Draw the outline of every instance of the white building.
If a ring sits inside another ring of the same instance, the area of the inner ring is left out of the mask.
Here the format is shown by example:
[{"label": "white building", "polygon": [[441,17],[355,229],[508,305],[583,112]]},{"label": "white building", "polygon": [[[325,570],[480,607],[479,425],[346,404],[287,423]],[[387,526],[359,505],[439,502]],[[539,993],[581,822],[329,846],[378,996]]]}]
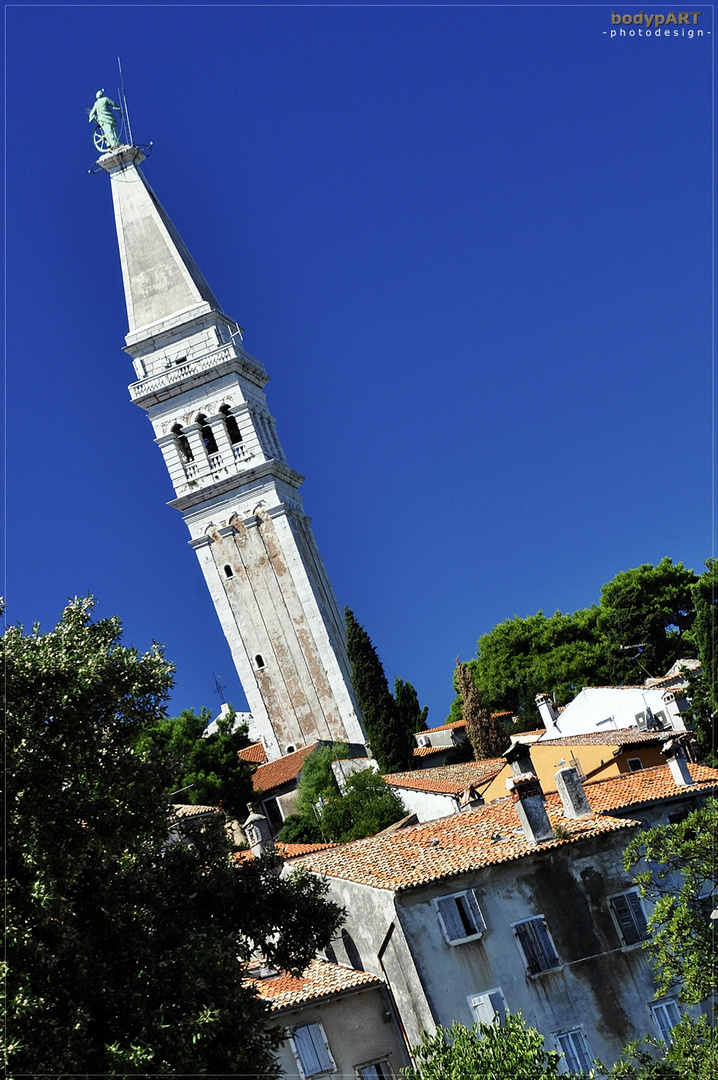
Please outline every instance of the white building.
[{"label": "white building", "polygon": [[557,709],[547,694],[537,695],[536,701],[546,728],[544,739],[623,729],[634,727],[640,730],[668,730],[685,731],[684,714],[690,716],[688,699],[680,686],[663,687],[659,685],[585,687],[562,709]]},{"label": "white building", "polygon": [[170,503],[183,515],[250,706],[253,738],[262,739],[272,759],[319,740],[365,743],[350,680],[343,621],[298,492],[303,478],[290,467],[282,450],[263,390],[268,378],[262,364],[244,350],[240,326],[227,317],[139,168],[144,155],[137,147],[123,146],[102,156],[98,163],[110,176],[129,325],[125,349],[132,358],[137,379],[130,387],[131,400],[147,412],[177,496]]}]

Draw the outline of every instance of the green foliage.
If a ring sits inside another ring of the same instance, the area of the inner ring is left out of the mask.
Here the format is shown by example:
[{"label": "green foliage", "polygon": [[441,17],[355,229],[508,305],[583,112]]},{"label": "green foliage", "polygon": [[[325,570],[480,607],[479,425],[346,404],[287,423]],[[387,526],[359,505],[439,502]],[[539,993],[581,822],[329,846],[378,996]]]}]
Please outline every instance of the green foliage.
[{"label": "green foliage", "polygon": [[608,1080],[714,1080],[718,1073],[718,1040],[715,1029],[710,1026],[705,1015],[695,1019],[685,1013],[672,1031],[670,1045],[666,1048],[661,1041],[651,1038],[633,1042],[624,1050],[621,1060],[604,1072]]},{"label": "green foliage", "polygon": [[[678,658],[695,656],[697,649],[698,577],[691,571],[665,557],[656,567],[649,564],[621,572],[602,588],[600,604],[570,613],[538,614],[504,620],[479,639],[477,657],[469,663],[490,711],[508,710],[521,716],[523,728],[541,726],[534,696],[546,692],[555,694],[558,705],[567,704],[583,687],[611,683],[638,684],[648,675],[662,675]],[[712,613],[715,567],[711,578],[700,579]],[[703,639],[711,656],[714,614],[708,614]],[[456,699],[449,720],[458,719],[462,708]],[[642,651],[624,648],[641,644]]]},{"label": "green foliage", "polygon": [[509,738],[505,729],[496,717],[492,716],[484,701],[482,693],[476,682],[470,665],[457,662],[455,673],[455,683],[458,688],[462,703],[462,714],[466,724],[466,733],[476,760],[483,760],[499,756],[508,748]]},{"label": "green foliage", "polygon": [[321,815],[321,831],[326,839],[341,842],[347,842],[376,834],[406,816],[407,812],[401,800],[374,769],[368,768],[350,775],[346,780],[343,795],[326,802]]},{"label": "green foliage", "polygon": [[411,684],[395,680],[395,698],[391,694],[381,661],[366,631],[356,620],[351,610],[346,607],[347,653],[352,669],[352,685],[361,711],[363,724],[371,746],[371,751],[383,774],[411,769],[413,762],[414,734],[424,726],[428,709],[421,709],[416,692]]},{"label": "green foliage", "polygon": [[170,686],[172,669],[157,646],[143,655],[120,644],[120,623],[114,618],[91,623],[91,600],[71,602],[56,629],[47,634],[11,627],[1,639],[7,694],[7,745],[14,749],[7,768],[7,1014],[9,1041],[6,1053],[9,1074],[127,1075],[133,1071],[176,1074],[227,1073],[274,1076],[277,1035],[264,1030],[265,1007],[243,980],[242,962],[258,949],[276,966],[298,971],[328,942],[340,922],[341,910],[325,901],[325,887],[312,877],[280,878],[276,857],[236,865],[232,861],[221,821],[188,831],[184,842],[169,843],[170,805],[161,788],[166,767],[135,747],[145,727],[156,723]]},{"label": "green foliage", "polygon": [[[682,563],[674,564],[670,558],[665,558],[656,566],[646,564],[621,572],[602,588],[598,628],[606,642],[610,678],[615,683],[642,682],[646,675],[660,676],[680,658],[695,655],[690,632],[695,616],[692,588],[697,579],[693,571],[685,569]],[[631,652],[622,651],[622,647],[639,644],[644,645],[639,664]]]},{"label": "green foliage", "polygon": [[646,946],[652,955],[659,994],[679,987],[681,1000],[695,1004],[718,991],[718,973],[715,963],[715,922],[709,917],[716,904],[715,892],[718,885],[718,863],[716,859],[716,827],[718,823],[718,801],[710,799],[704,807],[691,813],[680,823],[658,826],[642,832],[630,842],[624,855],[625,868],[634,869],[643,859],[648,867],[634,876],[641,894],[656,905],[649,919],[651,937]]},{"label": "green foliage", "polygon": [[238,751],[249,744],[246,726],[240,726],[233,732],[236,716],[232,710],[218,721],[216,732],[206,737],[202,735],[211,719],[211,714],[203,708],[198,716],[193,710],[185,710],[176,718],[161,717],[144,730],[137,743],[137,749],[141,754],[161,763],[166,773],[166,789],[174,795],[172,802],[219,806],[232,817],[245,816],[247,803],[252,799],[251,767],[238,756]]},{"label": "green foliage", "polygon": [[321,841],[345,842],[374,834],[404,817],[407,811],[400,799],[373,769],[363,769],[348,776],[341,794],[331,766],[332,761],[348,758],[348,748],[344,743],[321,747],[309,758],[302,770],[299,782],[299,813],[290,816],[285,820],[279,839],[288,843],[309,843]]},{"label": "green foliage", "polygon": [[716,622],[718,615],[718,559],[707,559],[706,570],[691,587],[695,613],[691,634],[701,662],[700,672],[689,673],[689,691],[700,753],[712,765],[718,765],[718,732],[716,726],[718,722],[718,658],[716,654]]},{"label": "green foliage", "polygon": [[481,1023],[468,1028],[454,1021],[450,1029],[439,1027],[432,1037],[424,1032],[421,1045],[414,1048],[415,1066],[403,1070],[402,1075],[406,1080],[556,1080],[559,1076],[558,1064],[562,1055],[554,1051],[546,1050],[543,1036],[534,1029],[527,1027],[521,1012],[506,1015],[503,1024],[498,1016],[491,1024]]}]

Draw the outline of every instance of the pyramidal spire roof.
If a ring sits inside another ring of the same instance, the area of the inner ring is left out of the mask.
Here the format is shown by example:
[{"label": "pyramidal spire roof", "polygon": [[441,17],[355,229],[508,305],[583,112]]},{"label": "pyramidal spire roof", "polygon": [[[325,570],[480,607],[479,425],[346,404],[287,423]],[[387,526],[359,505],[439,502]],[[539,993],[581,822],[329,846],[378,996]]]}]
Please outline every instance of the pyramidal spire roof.
[{"label": "pyramidal spire roof", "polygon": [[205,310],[222,310],[213,293],[176,229],[138,166],[145,156],[137,147],[124,146],[102,156],[97,163],[110,175],[130,334],[137,333],[186,312],[194,315],[199,307]]}]

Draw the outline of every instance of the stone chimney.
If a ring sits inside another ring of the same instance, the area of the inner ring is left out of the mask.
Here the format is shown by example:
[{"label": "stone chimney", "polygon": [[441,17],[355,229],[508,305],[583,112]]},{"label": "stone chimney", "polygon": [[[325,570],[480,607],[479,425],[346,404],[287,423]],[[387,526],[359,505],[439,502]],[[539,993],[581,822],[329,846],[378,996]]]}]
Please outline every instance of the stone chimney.
[{"label": "stone chimney", "polygon": [[673,778],[677,786],[691,786],[694,782],[689,771],[684,749],[681,740],[676,738],[668,740],[661,748],[663,754],[666,758]]},{"label": "stone chimney", "polygon": [[513,776],[507,779],[506,786],[510,793],[526,838],[531,843],[538,843],[553,838],[554,834],[546,812],[543,793],[540,782],[533,772]]},{"label": "stone chimney", "polygon": [[535,775],[535,771],[531,757],[528,745],[517,741],[502,755],[511,767],[513,776],[517,776],[530,773]]},{"label": "stone chimney", "polygon": [[270,826],[265,816],[256,812],[252,804],[248,803],[249,816],[242,825],[243,829],[253,856],[259,858],[273,847]]},{"label": "stone chimney", "polygon": [[592,815],[592,811],[587,799],[582,783],[577,771],[574,767],[568,766],[558,770],[554,775],[557,788],[563,804],[565,818],[580,818]]},{"label": "stone chimney", "polygon": [[555,707],[553,702],[548,694],[543,693],[536,695],[535,699],[538,710],[545,727],[548,732],[556,732],[556,721],[559,714]]}]

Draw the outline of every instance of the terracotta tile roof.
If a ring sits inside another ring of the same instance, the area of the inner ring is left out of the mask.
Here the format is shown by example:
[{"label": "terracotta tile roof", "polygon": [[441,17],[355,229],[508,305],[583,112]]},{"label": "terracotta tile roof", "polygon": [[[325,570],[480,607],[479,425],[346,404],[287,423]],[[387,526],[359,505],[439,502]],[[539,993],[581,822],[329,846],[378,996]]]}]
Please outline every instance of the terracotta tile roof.
[{"label": "terracotta tile roof", "polygon": [[[274,844],[276,852],[286,861],[319,851],[339,846],[336,842],[305,844],[295,844],[278,841]],[[255,857],[248,848],[232,852],[231,859],[239,863],[251,860]]]},{"label": "terracotta tile roof", "polygon": [[245,761],[252,763],[257,763],[261,764],[267,762],[267,755],[264,745],[260,742],[256,742],[245,748],[238,751],[239,757]]},{"label": "terracotta tile roof", "polygon": [[301,977],[295,977],[283,972],[263,979],[250,980],[256,987],[260,998],[269,1003],[271,1012],[278,1012],[362,988],[383,985],[378,977],[365,972],[352,969],[320,959],[314,959],[309,965]]},{"label": "terracotta tile roof", "polygon": [[436,727],[423,729],[415,733],[417,735],[428,734],[428,733],[465,727],[466,722],[463,718],[457,721],[440,725]]},{"label": "terracotta tile roof", "polygon": [[252,783],[255,793],[261,792],[265,794],[270,791],[297,778],[305,761],[313,752],[319,744],[315,742],[308,746],[258,767],[252,776]]},{"label": "terracotta tile roof", "polygon": [[542,738],[536,745],[541,746],[552,745],[591,745],[620,746],[664,741],[674,736],[677,732],[642,731],[636,727],[620,729],[607,729],[603,731],[594,731],[581,734],[562,736],[550,738]]},{"label": "terracotta tile roof", "polygon": [[452,745],[447,745],[441,746],[417,747],[413,749],[413,757],[421,757],[428,756],[439,753],[445,753],[452,749]]},{"label": "terracotta tile roof", "polygon": [[701,792],[718,792],[718,770],[699,765],[689,764],[689,770],[695,785],[689,786],[679,786],[674,781],[667,764],[587,783],[584,788],[591,807],[597,814],[605,814],[669,798]]},{"label": "terracotta tile roof", "polygon": [[581,819],[564,819],[559,799],[547,799],[547,810],[553,826],[559,825],[569,835],[533,845],[526,841],[510,796],[479,808],[427,823],[411,826],[391,835],[379,835],[339,846],[331,851],[319,852],[302,859],[301,865],[319,874],[348,880],[382,889],[401,891],[491,865],[520,859],[541,851],[611,832],[636,827],[639,823],[631,820],[597,816]]},{"label": "terracotta tile roof", "polygon": [[471,784],[475,785],[489,780],[496,776],[506,764],[504,757],[492,759],[440,766],[430,769],[384,775],[384,781],[392,786],[439,793],[456,794],[464,790]]},{"label": "terracotta tile roof", "polygon": [[207,814],[216,814],[220,812],[216,806],[207,805],[181,804],[174,804],[172,807],[173,816],[180,818],[197,816]]}]

